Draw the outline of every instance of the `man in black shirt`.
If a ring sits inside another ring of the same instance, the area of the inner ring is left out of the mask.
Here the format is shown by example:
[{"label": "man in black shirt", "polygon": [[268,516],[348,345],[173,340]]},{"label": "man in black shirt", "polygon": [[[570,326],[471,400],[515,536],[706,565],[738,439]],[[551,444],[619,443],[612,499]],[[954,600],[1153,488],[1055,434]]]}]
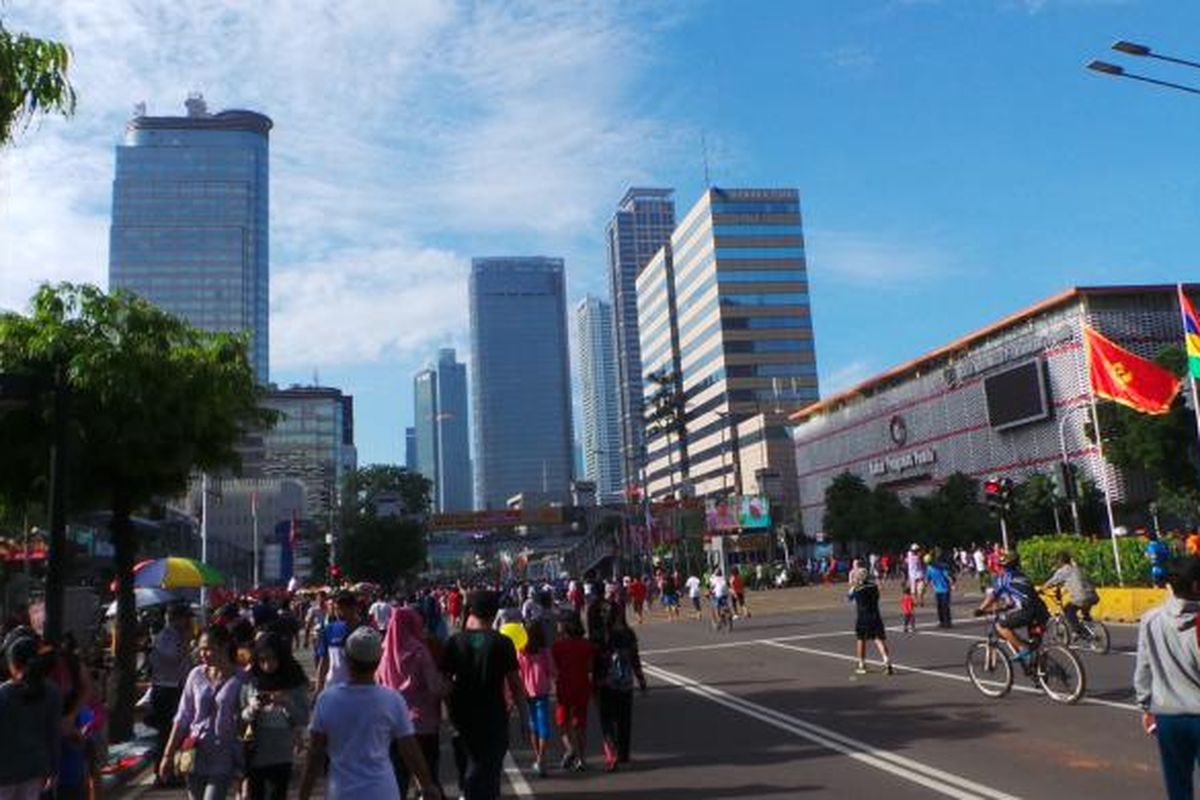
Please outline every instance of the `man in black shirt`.
[{"label": "man in black shirt", "polygon": [[492,622],[498,611],[498,597],[494,592],[476,591],[468,599],[468,617],[463,631],[452,636],[446,644],[441,668],[453,686],[447,703],[451,721],[457,733],[453,743],[461,790],[466,800],[497,800],[500,796],[500,784],[503,761],[508,748],[508,713],[504,692],[506,682],[514,699],[523,734],[527,727],[528,716],[524,688],[519,671],[515,647],[510,639],[492,630]]}]

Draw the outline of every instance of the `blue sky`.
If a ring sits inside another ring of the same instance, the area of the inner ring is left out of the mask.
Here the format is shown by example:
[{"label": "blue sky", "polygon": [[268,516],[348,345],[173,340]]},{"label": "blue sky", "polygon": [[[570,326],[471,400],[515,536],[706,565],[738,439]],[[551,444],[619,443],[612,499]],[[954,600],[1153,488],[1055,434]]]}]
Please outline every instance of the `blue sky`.
[{"label": "blue sky", "polygon": [[1200,5],[1130,0],[784,0],[773,2],[546,3],[360,2],[323,5],[286,2],[11,2],[0,9],[8,27],[64,38],[74,46],[80,103],[75,119],[37,124],[0,156],[0,307],[21,308],[39,279],[105,281],[113,150],[135,101],[147,101],[151,113],[180,113],[187,91],[203,90],[211,108],[247,107],[272,116],[272,378],[282,385],[319,379],[354,394],[361,462],[401,461],[403,427],[412,420],[411,375],[443,345],[466,351],[466,276],[471,255],[542,254],[567,258],[571,304],[586,292],[607,296],[603,227],[627,184],[674,186],[681,216],[704,189],[702,138],[716,186],[797,186],[802,196],[822,392],[836,391],[1072,284],[1196,281],[1200,215],[1195,141],[1200,128],[1200,98],[1088,73],[1082,65],[1098,56],[1150,74],[1200,85],[1200,72],[1132,59],[1107,50],[1117,37],[1142,41],[1169,55],[1199,56]]}]

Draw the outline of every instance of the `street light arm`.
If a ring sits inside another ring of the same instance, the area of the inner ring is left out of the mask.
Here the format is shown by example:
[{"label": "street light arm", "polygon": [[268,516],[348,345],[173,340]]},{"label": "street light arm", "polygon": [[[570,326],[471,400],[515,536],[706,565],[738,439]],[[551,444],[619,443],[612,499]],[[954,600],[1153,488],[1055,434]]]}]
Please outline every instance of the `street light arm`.
[{"label": "street light arm", "polygon": [[1149,46],[1125,40],[1119,40],[1112,45],[1112,50],[1139,57],[1146,57],[1199,69],[1200,63],[1186,59],[1164,55],[1154,52]]},{"label": "street light arm", "polygon": [[1200,94],[1200,89],[1185,85],[1131,73],[1120,66],[1097,60],[1095,60],[1086,65],[1087,69],[1104,74],[1133,80],[1173,89],[1193,94]]}]

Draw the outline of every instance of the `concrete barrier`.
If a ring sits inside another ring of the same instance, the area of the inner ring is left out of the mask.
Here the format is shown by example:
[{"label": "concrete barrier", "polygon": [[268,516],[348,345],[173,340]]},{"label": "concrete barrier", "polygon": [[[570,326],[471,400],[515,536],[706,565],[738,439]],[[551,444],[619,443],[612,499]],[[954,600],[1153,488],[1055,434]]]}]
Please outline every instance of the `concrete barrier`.
[{"label": "concrete barrier", "polygon": [[1092,610],[1093,615],[1104,621],[1136,623],[1146,611],[1162,603],[1167,597],[1167,589],[1137,587],[1133,588],[1115,587],[1098,587],[1100,602]]}]

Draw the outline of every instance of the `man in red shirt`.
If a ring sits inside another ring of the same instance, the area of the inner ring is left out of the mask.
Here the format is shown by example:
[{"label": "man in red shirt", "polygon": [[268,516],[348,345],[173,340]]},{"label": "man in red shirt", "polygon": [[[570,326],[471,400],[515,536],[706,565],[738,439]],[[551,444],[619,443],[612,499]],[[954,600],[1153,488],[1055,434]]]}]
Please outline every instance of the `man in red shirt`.
[{"label": "man in red shirt", "polygon": [[644,621],[644,606],[647,594],[647,588],[644,582],[640,578],[635,576],[631,581],[628,588],[629,595],[637,621],[641,625]]},{"label": "man in red shirt", "polygon": [[733,568],[730,580],[730,587],[733,597],[733,609],[735,616],[740,614],[748,618],[752,617],[745,600],[745,585],[739,569]]},{"label": "man in red shirt", "polygon": [[560,623],[560,635],[550,648],[555,671],[556,707],[556,721],[561,731],[562,740],[566,753],[562,761],[562,768],[582,771],[584,767],[585,741],[588,707],[592,692],[592,671],[597,652],[595,645],[585,637],[582,623],[578,614],[569,612]]},{"label": "man in red shirt", "polygon": [[450,590],[446,597],[446,612],[450,620],[450,623],[453,628],[457,628],[461,627],[463,597],[460,588],[454,585]]}]

